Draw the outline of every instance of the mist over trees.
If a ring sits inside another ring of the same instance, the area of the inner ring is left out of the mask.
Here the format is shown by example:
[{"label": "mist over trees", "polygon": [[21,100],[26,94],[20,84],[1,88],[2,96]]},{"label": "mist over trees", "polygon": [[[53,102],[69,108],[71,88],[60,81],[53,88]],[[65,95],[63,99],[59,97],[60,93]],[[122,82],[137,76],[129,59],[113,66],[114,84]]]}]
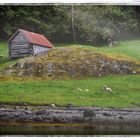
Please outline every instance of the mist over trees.
[{"label": "mist over trees", "polygon": [[140,6],[110,6],[80,5],[59,5],[37,6],[4,6],[0,5],[0,40],[7,40],[18,28],[23,29],[35,32],[40,33],[47,36],[51,41],[64,43],[65,42],[86,43],[99,44],[106,43],[108,38],[112,37],[118,40],[123,39],[129,39],[136,38],[140,36]]}]

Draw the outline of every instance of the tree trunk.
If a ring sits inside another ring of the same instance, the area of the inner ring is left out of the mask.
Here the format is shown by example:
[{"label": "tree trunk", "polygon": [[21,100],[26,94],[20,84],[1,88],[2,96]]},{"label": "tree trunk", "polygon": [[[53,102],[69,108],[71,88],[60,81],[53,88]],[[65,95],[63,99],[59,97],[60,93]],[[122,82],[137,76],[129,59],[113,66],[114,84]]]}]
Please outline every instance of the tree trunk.
[{"label": "tree trunk", "polygon": [[72,27],[73,36],[73,40],[76,44],[77,41],[75,28],[74,21],[74,10],[73,5],[72,3],[71,15]]}]

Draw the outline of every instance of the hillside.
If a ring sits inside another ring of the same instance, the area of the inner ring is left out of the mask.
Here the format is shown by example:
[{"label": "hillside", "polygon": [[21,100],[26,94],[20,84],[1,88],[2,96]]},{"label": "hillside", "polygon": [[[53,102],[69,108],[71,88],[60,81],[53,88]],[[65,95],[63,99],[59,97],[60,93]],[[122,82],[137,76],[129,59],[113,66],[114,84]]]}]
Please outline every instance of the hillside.
[{"label": "hillside", "polygon": [[[75,106],[89,106],[112,107],[140,107],[139,100],[140,95],[139,93],[140,89],[139,84],[140,75],[139,77],[139,56],[138,54],[140,41],[137,42],[137,47],[130,47],[133,46],[133,42],[130,41],[127,46],[125,51],[122,44],[115,48],[109,48],[105,47],[99,48],[83,45],[63,45],[56,45],[59,46],[63,46],[50,51],[48,55],[35,57],[28,57],[20,59],[14,60],[9,60],[7,56],[7,49],[5,43],[0,43],[1,51],[0,53],[1,57],[1,61],[0,66],[1,72],[10,72],[4,75],[6,76],[0,75],[0,103],[19,104],[37,104],[41,105],[44,104],[49,105],[53,103],[61,106],[65,106],[70,103]],[[66,68],[73,68],[80,75],[76,75],[75,79],[85,78],[82,80],[63,80],[59,81],[55,80],[48,80],[51,79],[69,79],[69,74],[74,74],[72,70],[68,72]],[[110,86],[113,92],[110,94],[106,93],[103,89],[104,85]],[[101,72],[102,75],[99,75],[98,71],[103,63],[105,64],[104,67],[105,73]],[[133,69],[138,72],[136,74],[132,74]],[[89,70],[94,70],[91,77]],[[48,71],[50,72],[48,76],[44,76]],[[97,69],[97,74],[95,71],[95,64]],[[30,67],[34,71],[28,71]],[[7,74],[14,76],[15,77],[7,76]],[[119,55],[118,51],[123,52]],[[80,65],[83,68],[80,71]],[[108,74],[111,76],[102,76]],[[82,88],[82,91],[78,90]]]},{"label": "hillside", "polygon": [[47,53],[40,56],[34,57],[32,56],[24,58],[20,60],[16,63],[6,68],[3,72],[3,74],[7,75],[16,76],[24,77],[22,76],[29,77],[27,76],[34,77],[41,77],[49,79],[61,79],[74,78],[78,79],[88,77],[99,77],[112,74],[133,74],[134,70],[136,72],[134,73],[139,73],[140,64],[139,61],[137,61],[128,57],[121,55],[117,58],[117,55],[112,56],[97,50],[81,47],[75,46],[77,47],[61,47],[55,48],[51,50]]},{"label": "hillside", "polygon": [[133,40],[131,41],[125,41],[119,42],[119,45],[118,43],[117,47],[112,48],[108,48],[108,46],[97,47],[89,45],[82,45],[66,44],[56,44],[56,46],[60,47],[64,46],[62,47],[74,48],[78,47],[83,48],[90,49],[88,50],[93,50],[99,52],[99,51],[106,54],[114,57],[117,56],[115,57],[122,59],[120,58],[133,59],[140,61],[140,54],[139,56],[140,48],[140,40]]},{"label": "hillside", "polygon": [[[73,48],[85,49],[89,50],[93,50],[97,52],[103,52],[101,53],[106,54],[111,57],[113,56],[114,57],[122,59],[132,60],[132,59],[136,61],[140,61],[140,54],[139,56],[140,48],[140,40],[136,40],[132,41],[128,41],[120,42],[118,46],[114,48],[108,48],[107,46],[99,47],[98,48],[93,46],[86,45],[82,45],[66,44],[55,44],[56,47],[60,47]],[[13,64],[17,61],[19,60],[12,60],[12,61],[8,59],[8,48],[7,43],[3,42],[0,42],[0,70],[6,67],[11,64]]]}]

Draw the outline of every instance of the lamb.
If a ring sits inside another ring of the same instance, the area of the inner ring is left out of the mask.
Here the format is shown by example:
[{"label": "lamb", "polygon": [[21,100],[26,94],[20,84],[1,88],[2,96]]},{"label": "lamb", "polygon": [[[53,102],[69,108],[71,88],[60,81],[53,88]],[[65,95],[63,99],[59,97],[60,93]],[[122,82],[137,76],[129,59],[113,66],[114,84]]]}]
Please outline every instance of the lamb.
[{"label": "lamb", "polygon": [[86,92],[89,92],[89,89],[85,89]]},{"label": "lamb", "polygon": [[75,89],[78,91],[82,91],[89,92],[89,89],[84,89],[79,88]]},{"label": "lamb", "polygon": [[104,87],[103,87],[105,91],[110,92],[112,92],[112,89],[104,85]]},{"label": "lamb", "polygon": [[80,88],[77,88],[77,91],[84,91]]}]

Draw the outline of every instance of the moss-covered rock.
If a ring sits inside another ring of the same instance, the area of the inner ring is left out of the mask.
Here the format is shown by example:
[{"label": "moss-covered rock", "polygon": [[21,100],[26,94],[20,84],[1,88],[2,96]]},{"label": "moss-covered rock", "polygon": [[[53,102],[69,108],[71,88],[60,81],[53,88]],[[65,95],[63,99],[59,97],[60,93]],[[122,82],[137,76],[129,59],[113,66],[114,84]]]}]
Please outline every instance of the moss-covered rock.
[{"label": "moss-covered rock", "polygon": [[136,70],[136,73],[139,73],[138,68],[139,70],[140,65],[135,63],[135,62],[127,60],[121,60],[116,58],[110,57],[102,53],[96,52],[92,50],[81,49],[77,48],[57,48],[50,50],[48,53],[41,56],[33,57],[28,57],[21,60],[15,64],[4,70],[4,74],[9,75],[38,77],[42,77],[52,79],[56,79],[79,78],[95,76],[100,77],[105,75],[114,74],[132,74],[132,71]]}]

